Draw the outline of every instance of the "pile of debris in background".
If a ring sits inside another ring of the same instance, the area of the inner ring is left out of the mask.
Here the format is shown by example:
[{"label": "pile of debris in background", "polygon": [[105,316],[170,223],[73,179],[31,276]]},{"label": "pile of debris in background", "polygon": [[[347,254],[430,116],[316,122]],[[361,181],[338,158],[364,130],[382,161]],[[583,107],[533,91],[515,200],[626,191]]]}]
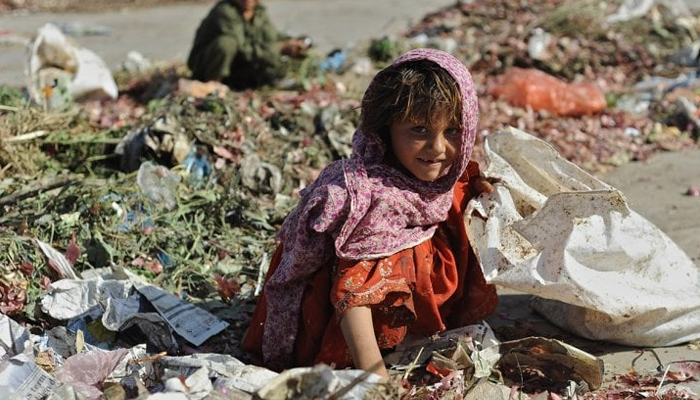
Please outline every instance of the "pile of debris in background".
[{"label": "pile of debris in background", "polygon": [[[481,128],[488,133],[512,125],[548,141],[566,158],[592,172],[599,172],[632,160],[643,160],[656,151],[675,150],[696,145],[699,135],[697,81],[700,20],[689,12],[682,1],[602,2],[590,0],[578,1],[519,1],[499,0],[485,7],[478,2],[469,2],[444,9],[427,16],[407,33],[408,44],[433,45],[460,55],[475,76],[480,92]],[[606,100],[601,108],[596,96],[586,91],[585,85],[596,85]],[[498,94],[510,101],[499,101]],[[573,96],[578,90],[583,96]]]},{"label": "pile of debris in background", "polygon": [[[700,21],[676,2],[520,1],[499,0],[488,3],[462,2],[429,15],[401,37],[380,37],[349,55],[340,51],[289,65],[288,77],[280,87],[257,91],[235,92],[186,80],[187,71],[178,65],[137,67],[113,72],[119,91],[117,99],[78,102],[68,96],[48,107],[49,92],[42,106],[29,104],[23,91],[0,86],[0,245],[4,250],[0,255],[0,341],[3,345],[0,381],[35,391],[26,398],[41,398],[50,391],[55,398],[156,398],[159,392],[179,393],[186,398],[287,398],[295,396],[347,398],[399,396],[386,387],[358,385],[363,375],[344,375],[320,368],[302,371],[312,377],[305,387],[298,375],[235,367],[249,360],[238,348],[274,247],[274,234],[298,198],[298,194],[330,161],[349,156],[361,92],[371,75],[400,53],[412,47],[437,47],[455,54],[470,67],[480,91],[480,131],[484,135],[512,125],[549,141],[564,157],[594,173],[662,151],[697,146],[700,135],[697,82]],[[403,398],[459,398],[478,385],[483,399],[486,381],[523,387],[516,379],[504,380],[481,360],[482,343],[423,360],[416,355],[395,378]],[[572,372],[557,384],[530,386],[532,398],[577,398],[642,398],[641,387],[656,398],[674,398],[674,388],[662,393],[649,387],[699,377],[689,369],[651,379],[622,378],[616,389],[596,389],[596,361],[586,359],[587,380]],[[274,378],[280,381],[298,379],[297,394],[264,386]],[[167,315],[170,307],[182,307],[187,318]],[[542,372],[532,364],[531,379],[538,380]],[[538,341],[533,348],[553,350]],[[496,384],[492,391],[508,398]]]}]

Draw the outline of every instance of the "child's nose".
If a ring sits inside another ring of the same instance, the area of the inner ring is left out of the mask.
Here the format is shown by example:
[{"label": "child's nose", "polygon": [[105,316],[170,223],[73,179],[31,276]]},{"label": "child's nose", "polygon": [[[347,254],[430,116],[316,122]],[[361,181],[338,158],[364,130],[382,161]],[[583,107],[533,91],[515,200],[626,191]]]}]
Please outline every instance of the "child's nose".
[{"label": "child's nose", "polygon": [[431,143],[431,147],[435,152],[440,153],[444,152],[446,149],[447,143],[447,139],[444,134],[440,132],[441,133],[437,133]]}]

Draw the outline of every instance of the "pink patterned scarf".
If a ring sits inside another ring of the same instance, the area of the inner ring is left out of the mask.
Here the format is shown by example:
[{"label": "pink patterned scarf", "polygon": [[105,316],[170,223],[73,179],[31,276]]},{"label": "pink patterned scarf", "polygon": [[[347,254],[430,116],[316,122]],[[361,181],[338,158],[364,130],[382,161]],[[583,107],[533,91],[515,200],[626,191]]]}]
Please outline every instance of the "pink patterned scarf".
[{"label": "pink patterned scarf", "polygon": [[[263,337],[263,355],[266,365],[278,369],[288,368],[298,327],[302,295],[308,278],[317,270],[334,264],[334,257],[355,260],[381,258],[414,246],[432,237],[439,223],[445,220],[452,201],[454,184],[465,171],[475,139],[478,111],[476,91],[470,74],[464,64],[448,53],[430,49],[416,49],[408,52],[393,62],[394,66],[408,61],[427,60],[434,62],[451,74],[460,86],[463,101],[462,118],[464,126],[459,159],[446,175],[433,182],[423,182],[385,163],[386,146],[376,132],[356,131],[353,138],[353,154],[350,159],[337,161],[326,167],[314,183],[302,191],[302,198],[293,212],[287,217],[278,236],[284,246],[280,264],[265,286],[267,313]],[[368,94],[375,85],[374,79],[367,89]]]}]

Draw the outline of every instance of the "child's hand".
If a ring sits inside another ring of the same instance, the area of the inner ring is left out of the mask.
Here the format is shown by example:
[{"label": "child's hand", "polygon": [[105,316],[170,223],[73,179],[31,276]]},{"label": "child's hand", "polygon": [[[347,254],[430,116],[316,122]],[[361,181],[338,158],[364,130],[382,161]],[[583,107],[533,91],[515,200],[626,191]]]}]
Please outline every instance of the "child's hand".
[{"label": "child's hand", "polygon": [[474,196],[478,196],[479,194],[484,193],[488,194],[493,192],[494,190],[493,184],[500,182],[500,179],[494,178],[487,178],[483,176],[476,176],[471,183],[472,191]]}]

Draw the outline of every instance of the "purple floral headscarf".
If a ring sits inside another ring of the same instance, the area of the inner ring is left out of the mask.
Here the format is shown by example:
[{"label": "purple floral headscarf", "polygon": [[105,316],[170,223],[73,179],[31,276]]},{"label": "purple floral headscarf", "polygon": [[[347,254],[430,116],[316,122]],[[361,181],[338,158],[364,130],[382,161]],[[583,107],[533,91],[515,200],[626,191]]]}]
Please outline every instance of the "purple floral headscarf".
[{"label": "purple floral headscarf", "polygon": [[[445,220],[452,201],[454,185],[466,169],[474,142],[478,117],[478,106],[476,92],[471,75],[464,64],[448,53],[431,49],[416,49],[406,53],[394,62],[393,66],[410,61],[427,60],[434,62],[451,74],[460,86],[463,102],[462,116],[463,124],[460,157],[446,175],[433,182],[421,181],[385,163],[386,146],[377,133],[357,130],[353,138],[353,153],[350,159],[337,161],[326,167],[314,183],[302,191],[302,198],[293,212],[287,217],[278,236],[284,246],[280,264],[265,286],[267,313],[263,337],[263,355],[265,363],[273,368],[282,369],[289,366],[298,327],[302,295],[308,278],[318,269],[332,265],[335,257],[356,260],[381,258],[415,246],[432,237],[439,223]],[[376,85],[376,76],[367,89],[368,94]]]}]

